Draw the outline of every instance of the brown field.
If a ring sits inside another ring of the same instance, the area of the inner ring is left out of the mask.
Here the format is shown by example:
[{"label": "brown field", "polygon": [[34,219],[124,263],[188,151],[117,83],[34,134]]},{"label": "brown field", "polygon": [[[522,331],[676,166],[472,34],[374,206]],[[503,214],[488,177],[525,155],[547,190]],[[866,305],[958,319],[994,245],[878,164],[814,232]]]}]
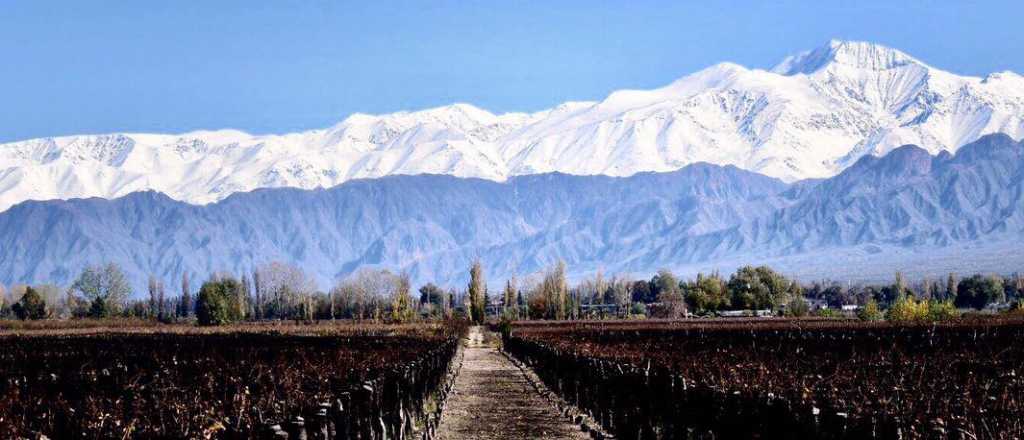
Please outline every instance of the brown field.
[{"label": "brown field", "polygon": [[[321,425],[305,429],[331,430],[332,438],[389,431],[390,436],[406,429],[405,420],[414,416],[439,383],[464,326],[452,323],[394,325],[347,322],[313,324],[252,324],[205,328],[183,325],[141,325],[132,321],[81,321],[66,327],[51,323],[2,330],[0,340],[0,438],[33,438],[41,434],[53,438],[248,438],[268,434],[269,427],[277,423],[289,430],[288,422],[301,415]],[[383,417],[386,426],[373,422]]]},{"label": "brown field", "polygon": [[1024,320],[1001,318],[933,324],[903,325],[824,320],[725,320],[529,323],[515,325],[505,345],[511,353],[530,364],[553,390],[592,414],[620,438],[748,438],[752,437],[819,438],[1018,438],[1024,435]]}]

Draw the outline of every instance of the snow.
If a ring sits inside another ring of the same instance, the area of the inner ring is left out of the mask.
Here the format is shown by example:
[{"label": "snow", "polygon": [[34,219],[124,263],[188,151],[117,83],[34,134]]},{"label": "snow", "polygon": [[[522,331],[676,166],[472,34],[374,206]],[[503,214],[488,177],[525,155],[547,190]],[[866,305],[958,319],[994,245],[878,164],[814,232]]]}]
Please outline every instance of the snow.
[{"label": "snow", "polygon": [[875,44],[833,40],[824,46],[786,58],[771,70],[753,69],[725,62],[683,77],[659,89],[615,91],[599,102],[568,102],[542,112],[495,114],[466,103],[380,115],[354,114],[330,128],[278,135],[254,135],[236,130],[199,131],[181,134],[130,133],[34,139],[0,145],[0,212],[21,201],[96,196],[110,198],[141,190],[156,190],[178,200],[202,204],[218,201],[231,194],[266,187],[329,188],[351,179],[400,174],[432,173],[503,181],[513,176],[557,171],[568,174],[626,176],[645,171],[671,171],[696,162],[730,165],[790,181],[834,176],[865,155],[882,155],[904,144],[920,145],[930,153],[952,152],[986,134],[998,132],[1024,138],[1024,78],[1013,72],[997,72],[982,78],[955,75],[932,67],[900,51]]}]

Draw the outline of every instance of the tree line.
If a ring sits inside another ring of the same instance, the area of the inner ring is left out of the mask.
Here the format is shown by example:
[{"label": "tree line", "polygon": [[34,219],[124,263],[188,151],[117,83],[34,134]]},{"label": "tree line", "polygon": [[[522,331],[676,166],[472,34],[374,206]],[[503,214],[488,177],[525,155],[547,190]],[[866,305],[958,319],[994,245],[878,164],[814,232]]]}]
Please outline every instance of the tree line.
[{"label": "tree line", "polygon": [[600,271],[570,286],[564,261],[529,276],[506,280],[500,293],[490,294],[481,261],[474,261],[469,269],[469,283],[462,289],[444,289],[430,282],[420,287],[415,298],[408,274],[366,267],[335,283],[327,292],[319,290],[314,278],[294,265],[272,261],[244,274],[214,273],[196,289],[188,273],[170,289],[154,276],[149,279],[146,298],[134,298],[126,274],[116,263],[86,267],[66,290],[53,285],[15,286],[7,290],[0,286],[0,317],[25,319],[133,317],[170,322],[195,319],[202,324],[221,324],[240,321],[279,320],[305,321],[335,319],[407,321],[420,318],[442,318],[461,316],[480,322],[493,315],[513,319],[584,319],[598,316],[675,318],[690,315],[711,315],[740,310],[763,310],[796,316],[812,313],[810,301],[836,309],[847,304],[857,306],[863,319],[940,319],[955,314],[957,309],[979,309],[1020,300],[1024,293],[1024,278],[1018,273],[1006,278],[996,275],[975,275],[958,280],[952,273],[942,283],[926,280],[910,285],[899,272],[890,285],[857,285],[823,281],[803,285],[765,266],[745,266],[727,277],[715,272],[684,280],[665,268],[648,279],[635,280],[625,276],[605,277]]}]

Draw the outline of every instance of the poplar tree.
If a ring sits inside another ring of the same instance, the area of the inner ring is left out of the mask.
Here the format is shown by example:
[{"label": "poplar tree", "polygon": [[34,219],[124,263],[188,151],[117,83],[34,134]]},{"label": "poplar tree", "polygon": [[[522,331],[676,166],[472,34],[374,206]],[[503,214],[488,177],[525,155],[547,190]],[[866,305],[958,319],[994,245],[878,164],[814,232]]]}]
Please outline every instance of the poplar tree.
[{"label": "poplar tree", "polygon": [[480,261],[476,260],[472,265],[470,271],[470,281],[468,287],[468,291],[471,310],[470,313],[471,318],[474,322],[481,323],[485,320],[485,286],[483,270]]},{"label": "poplar tree", "polygon": [[955,273],[951,273],[948,275],[945,296],[944,300],[953,300],[957,298],[958,292],[958,284],[955,277]]},{"label": "poplar tree", "polygon": [[158,301],[158,287],[156,278],[152,275],[150,275],[148,281],[149,309],[149,318],[157,318],[160,313]]},{"label": "poplar tree", "polygon": [[190,281],[188,273],[186,272],[182,274],[181,299],[179,315],[183,317],[187,317],[191,315],[193,309],[192,298],[190,288]]},{"label": "poplar tree", "polygon": [[513,312],[516,306],[516,301],[515,278],[513,278],[509,280],[508,279],[505,289],[503,297],[503,309],[506,314]]}]

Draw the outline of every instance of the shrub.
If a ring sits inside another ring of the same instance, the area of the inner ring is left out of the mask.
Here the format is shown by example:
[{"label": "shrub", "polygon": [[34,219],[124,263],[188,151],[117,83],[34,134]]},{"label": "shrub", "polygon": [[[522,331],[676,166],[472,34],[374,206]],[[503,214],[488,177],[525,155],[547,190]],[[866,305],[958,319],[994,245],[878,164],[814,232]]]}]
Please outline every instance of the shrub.
[{"label": "shrub", "polygon": [[634,302],[630,308],[630,315],[633,316],[641,317],[646,315],[647,311],[645,304],[638,302]]},{"label": "shrub", "polygon": [[891,321],[903,322],[912,321],[922,321],[927,319],[928,315],[928,303],[923,301],[918,302],[911,296],[899,296],[891,306],[887,314],[887,319]]},{"label": "shrub", "polygon": [[928,319],[934,321],[939,321],[957,318],[959,314],[952,300],[942,301],[932,300],[928,302]]},{"label": "shrub", "polygon": [[799,317],[807,316],[810,312],[810,304],[801,296],[796,296],[787,304],[786,313],[788,316]]},{"label": "shrub", "polygon": [[857,313],[859,319],[863,321],[877,321],[883,319],[883,314],[879,307],[877,302],[873,299],[869,299],[861,309]]},{"label": "shrub", "polygon": [[917,301],[911,295],[897,299],[889,310],[888,315],[888,319],[892,321],[938,321],[952,319],[957,317],[958,313],[952,301],[924,300]]},{"label": "shrub", "polygon": [[820,309],[814,312],[814,316],[825,318],[839,318],[843,316],[838,310],[827,308],[823,308],[825,309]]}]

